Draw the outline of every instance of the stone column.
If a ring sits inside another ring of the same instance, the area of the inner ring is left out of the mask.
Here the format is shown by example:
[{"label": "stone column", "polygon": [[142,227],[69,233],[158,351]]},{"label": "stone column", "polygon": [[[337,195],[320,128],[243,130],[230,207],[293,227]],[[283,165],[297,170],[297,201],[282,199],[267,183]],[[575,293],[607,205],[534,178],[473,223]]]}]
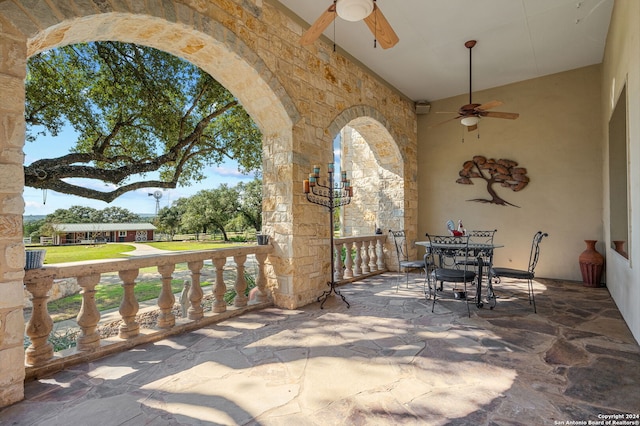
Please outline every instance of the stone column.
[{"label": "stone column", "polygon": [[24,365],[25,352],[23,347],[25,327],[23,312],[23,282],[25,261],[24,246],[22,242],[22,216],[24,212],[24,202],[21,195],[24,188],[23,166],[24,156],[22,151],[25,139],[24,106],[25,97],[24,86],[27,50],[25,36],[14,31],[12,26],[1,24],[0,29],[0,91],[2,99],[0,103],[0,407],[7,406],[23,399],[25,370]]}]

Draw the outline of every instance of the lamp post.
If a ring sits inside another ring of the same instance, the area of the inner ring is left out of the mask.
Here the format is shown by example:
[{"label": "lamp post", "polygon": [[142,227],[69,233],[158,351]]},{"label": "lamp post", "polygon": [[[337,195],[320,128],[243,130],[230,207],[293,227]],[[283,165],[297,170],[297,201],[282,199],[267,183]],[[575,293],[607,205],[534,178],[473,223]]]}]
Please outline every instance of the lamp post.
[{"label": "lamp post", "polygon": [[323,300],[320,306],[321,310],[331,292],[339,295],[349,308],[350,305],[345,298],[336,288],[334,258],[335,254],[333,217],[335,208],[349,204],[353,195],[353,189],[345,171],[341,172],[341,178],[340,182],[334,182],[334,163],[328,163],[328,178],[325,183],[320,180],[320,166],[314,165],[313,172],[309,174],[309,178],[303,181],[303,189],[306,195],[308,201],[328,208],[329,212],[330,234],[331,270],[331,279],[327,284],[330,288],[317,298],[317,301]]}]

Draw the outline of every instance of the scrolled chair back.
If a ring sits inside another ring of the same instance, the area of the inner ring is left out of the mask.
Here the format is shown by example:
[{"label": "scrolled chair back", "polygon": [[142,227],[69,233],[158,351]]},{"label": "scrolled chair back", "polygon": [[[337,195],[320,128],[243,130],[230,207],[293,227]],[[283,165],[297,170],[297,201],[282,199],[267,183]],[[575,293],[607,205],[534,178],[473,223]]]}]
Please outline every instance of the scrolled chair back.
[{"label": "scrolled chair back", "polygon": [[389,232],[392,236],[394,241],[396,252],[397,257],[399,262],[406,261],[409,259],[408,252],[408,247],[406,239],[406,234],[404,230],[389,230]]},{"label": "scrolled chair back", "polygon": [[533,238],[531,250],[530,255],[528,270],[532,275],[538,262],[540,253],[540,243],[544,237],[548,237],[548,233],[545,233],[541,231],[538,231]]},{"label": "scrolled chair back", "polygon": [[[459,261],[457,260],[468,258],[469,254],[469,235],[456,236],[446,235],[435,235],[425,234],[429,242],[429,253],[433,258],[432,260],[434,264],[438,264],[442,267],[453,267]],[[438,262],[435,262],[435,257],[438,257]]]},{"label": "scrolled chair back", "polygon": [[470,238],[470,243],[493,244],[494,236],[497,230],[472,230],[467,232],[467,234]]}]

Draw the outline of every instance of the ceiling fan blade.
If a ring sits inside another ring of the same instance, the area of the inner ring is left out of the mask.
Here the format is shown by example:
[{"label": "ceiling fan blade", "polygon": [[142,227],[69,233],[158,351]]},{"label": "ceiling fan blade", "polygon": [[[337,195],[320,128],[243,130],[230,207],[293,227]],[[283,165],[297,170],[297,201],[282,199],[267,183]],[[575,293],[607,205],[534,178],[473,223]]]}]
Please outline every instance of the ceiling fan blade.
[{"label": "ceiling fan blade", "polygon": [[454,120],[457,120],[463,117],[461,116],[457,116],[439,123],[437,123],[431,126],[428,127],[431,128],[442,125]]},{"label": "ceiling fan blade", "polygon": [[399,39],[389,23],[374,1],[374,9],[372,13],[364,19],[365,23],[373,34],[375,38],[382,48],[386,49],[392,47],[399,42]]},{"label": "ceiling fan blade", "polygon": [[500,118],[509,119],[516,119],[519,117],[519,113],[500,112],[484,111],[480,111],[479,114],[484,117]]},{"label": "ceiling fan blade", "polygon": [[303,35],[300,40],[300,44],[304,46],[313,43],[336,18],[336,10],[335,3],[334,3],[328,7],[328,8],[311,26]]},{"label": "ceiling fan blade", "polygon": [[475,108],[478,110],[486,110],[499,106],[503,104],[503,102],[499,101],[491,101],[480,105]]}]

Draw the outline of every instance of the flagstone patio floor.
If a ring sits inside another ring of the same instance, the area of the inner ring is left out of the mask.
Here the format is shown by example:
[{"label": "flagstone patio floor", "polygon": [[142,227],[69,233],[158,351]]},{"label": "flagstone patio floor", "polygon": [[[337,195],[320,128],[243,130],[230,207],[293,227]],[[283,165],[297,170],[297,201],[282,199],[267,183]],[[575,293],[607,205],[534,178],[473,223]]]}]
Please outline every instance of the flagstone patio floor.
[{"label": "flagstone patio floor", "polygon": [[535,283],[537,315],[526,300],[526,288],[507,281],[496,286],[499,298],[495,309],[471,307],[470,319],[463,301],[447,298],[447,288],[431,313],[431,302],[424,299],[419,276],[405,289],[404,280],[396,293],[397,274],[389,273],[339,287],[351,307],[332,295],[321,310],[318,302],[292,311],[272,307],[239,316],[202,329],[69,368],[50,377],[26,383],[25,400],[0,411],[1,425],[385,425],[535,425],[590,424],[640,424],[640,349],[618,311],[606,288],[585,288],[580,283],[540,279]]}]

